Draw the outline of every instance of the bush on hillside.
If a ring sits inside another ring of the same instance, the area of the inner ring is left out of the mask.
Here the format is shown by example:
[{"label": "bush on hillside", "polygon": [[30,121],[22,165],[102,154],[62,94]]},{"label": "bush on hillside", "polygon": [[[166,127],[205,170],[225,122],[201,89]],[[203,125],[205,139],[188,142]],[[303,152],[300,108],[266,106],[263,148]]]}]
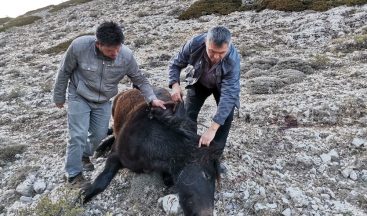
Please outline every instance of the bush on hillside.
[{"label": "bush on hillside", "polygon": [[55,46],[49,48],[43,51],[43,54],[57,54],[66,51],[68,47],[69,47],[73,40],[81,36],[88,35],[94,35],[94,33],[83,33],[74,38],[61,43]]},{"label": "bush on hillside", "polygon": [[57,5],[53,7],[54,8],[49,11],[51,12],[55,12],[71,6],[73,6],[85,3],[92,1],[93,0],[70,0],[65,2],[64,2]]},{"label": "bush on hillside", "polygon": [[0,18],[0,25],[1,25],[11,20],[13,18],[7,17],[3,17],[5,18]]},{"label": "bush on hillside", "polygon": [[230,0],[226,1],[216,0],[200,0],[195,2],[192,5],[178,17],[178,19],[182,20],[186,20],[194,18],[197,18],[203,15],[209,15],[207,14],[217,13],[222,15],[226,15],[232,12],[237,10],[241,7],[242,1],[240,0]]},{"label": "bush on hillside", "polygon": [[42,18],[38,16],[19,16],[19,17],[12,19],[8,20],[0,29],[0,32],[3,32],[10,28],[14,27],[18,27],[31,24],[40,19]]},{"label": "bush on hillside", "polygon": [[215,13],[225,15],[235,11],[239,11],[252,10],[260,11],[266,9],[285,11],[301,11],[308,10],[321,11],[325,11],[329,9],[343,5],[351,6],[358,5],[366,4],[367,0],[255,0],[253,4],[249,5],[242,5],[242,0],[231,0],[227,1],[217,0],[199,0],[194,2],[191,6],[178,17],[178,19],[183,20],[197,18],[201,16]]}]

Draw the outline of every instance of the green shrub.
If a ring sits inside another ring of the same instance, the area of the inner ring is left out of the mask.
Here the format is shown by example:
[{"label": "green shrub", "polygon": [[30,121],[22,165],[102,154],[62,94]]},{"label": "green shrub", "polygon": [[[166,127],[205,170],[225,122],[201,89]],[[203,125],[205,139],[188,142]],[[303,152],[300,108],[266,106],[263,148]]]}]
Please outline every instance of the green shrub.
[{"label": "green shrub", "polygon": [[356,47],[360,49],[361,50],[366,49],[367,47],[367,34],[362,34],[364,35],[359,35],[355,36],[354,40],[356,44]]},{"label": "green shrub", "polygon": [[93,0],[70,0],[65,2],[64,2],[57,5],[53,7],[54,8],[49,11],[51,12],[55,12],[71,6],[73,6],[85,3],[92,1]]},{"label": "green shrub", "polygon": [[0,148],[0,160],[6,162],[10,162],[15,160],[15,155],[17,154],[21,154],[25,151],[26,147],[25,145],[11,145],[4,147]]},{"label": "green shrub", "polygon": [[44,54],[57,54],[66,51],[68,47],[69,47],[73,40],[79,37],[86,35],[94,35],[94,33],[83,33],[74,38],[61,43],[55,46],[51,47],[47,49],[42,52]]},{"label": "green shrub", "polygon": [[201,0],[194,2],[191,6],[178,17],[178,19],[182,20],[186,20],[194,18],[197,18],[203,15],[209,15],[207,14],[217,13],[222,15],[226,15],[232,12],[240,10],[242,2],[241,0],[230,0],[226,1],[218,0]]},{"label": "green shrub", "polygon": [[325,55],[321,54],[316,54],[311,61],[311,64],[313,68],[318,69],[324,69],[330,66],[331,65],[331,61],[329,57]]},{"label": "green shrub", "polygon": [[26,25],[31,24],[40,19],[41,19],[41,17],[35,16],[19,16],[19,17],[12,19],[7,22],[0,28],[0,32],[3,32],[10,28],[15,27],[23,26]]},{"label": "green shrub", "polygon": [[21,209],[18,213],[22,216],[34,215],[41,216],[53,216],[57,215],[74,216],[81,215],[83,209],[78,201],[80,201],[77,197],[79,196],[77,191],[73,191],[67,188],[63,188],[57,192],[61,193],[59,199],[56,201],[51,200],[48,196],[43,197],[38,201],[36,207],[32,208]]}]

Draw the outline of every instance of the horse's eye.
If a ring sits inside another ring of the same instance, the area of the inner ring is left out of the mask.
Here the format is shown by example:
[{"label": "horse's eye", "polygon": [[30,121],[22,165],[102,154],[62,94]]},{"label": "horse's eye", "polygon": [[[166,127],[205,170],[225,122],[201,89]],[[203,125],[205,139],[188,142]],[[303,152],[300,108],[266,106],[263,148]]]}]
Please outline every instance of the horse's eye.
[{"label": "horse's eye", "polygon": [[202,174],[205,179],[210,180],[210,175],[209,175],[205,172],[203,170]]}]

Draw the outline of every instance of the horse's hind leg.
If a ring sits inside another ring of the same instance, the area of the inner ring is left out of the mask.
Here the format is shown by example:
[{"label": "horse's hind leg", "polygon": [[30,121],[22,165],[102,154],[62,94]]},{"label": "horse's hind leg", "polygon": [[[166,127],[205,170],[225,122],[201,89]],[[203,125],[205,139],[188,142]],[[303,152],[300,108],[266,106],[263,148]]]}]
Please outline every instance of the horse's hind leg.
[{"label": "horse's hind leg", "polygon": [[113,136],[111,136],[107,138],[100,143],[96,149],[94,155],[95,158],[99,158],[100,157],[112,148],[112,146],[115,140],[115,137]]},{"label": "horse's hind leg", "polygon": [[82,193],[84,196],[83,204],[84,203],[88,202],[91,198],[104,191],[107,187],[120,168],[122,168],[122,164],[120,163],[119,158],[117,153],[111,153],[113,154],[109,155],[105,164],[104,170],[98,176],[92,184],[87,185],[82,189]]}]

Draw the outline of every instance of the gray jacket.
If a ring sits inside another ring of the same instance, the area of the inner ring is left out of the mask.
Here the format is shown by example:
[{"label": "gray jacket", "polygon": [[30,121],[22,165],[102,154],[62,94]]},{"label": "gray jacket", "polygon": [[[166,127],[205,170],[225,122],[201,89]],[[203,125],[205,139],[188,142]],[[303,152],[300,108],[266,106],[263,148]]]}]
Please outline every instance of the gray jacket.
[{"label": "gray jacket", "polygon": [[77,94],[88,101],[96,103],[103,103],[107,101],[118,93],[118,83],[126,75],[130,78],[133,83],[141,90],[147,102],[153,101],[156,97],[148,81],[144,76],[139,69],[136,61],[130,49],[124,45],[122,45],[119,55],[115,60],[108,59],[101,54],[95,46],[96,40],[95,36],[82,36],[73,41],[66,52],[60,66],[56,79],[54,88],[53,99],[55,103],[64,103],[65,101],[66,89],[68,85],[68,94],[72,95]]},{"label": "gray jacket", "polygon": [[[235,47],[231,43],[228,53],[220,63],[220,67],[217,67],[216,74],[217,87],[220,92],[220,98],[216,114],[212,120],[222,126],[235,105],[238,109],[240,106],[239,98],[240,90],[240,57]],[[177,55],[172,60],[169,67],[169,87],[172,87],[173,83],[180,82],[180,71],[188,65],[192,65],[193,69],[186,76],[186,80],[188,83],[188,88],[196,83],[199,79],[202,73],[203,52],[206,52],[206,48],[205,44],[206,34],[202,34],[194,37],[185,44]]]}]

